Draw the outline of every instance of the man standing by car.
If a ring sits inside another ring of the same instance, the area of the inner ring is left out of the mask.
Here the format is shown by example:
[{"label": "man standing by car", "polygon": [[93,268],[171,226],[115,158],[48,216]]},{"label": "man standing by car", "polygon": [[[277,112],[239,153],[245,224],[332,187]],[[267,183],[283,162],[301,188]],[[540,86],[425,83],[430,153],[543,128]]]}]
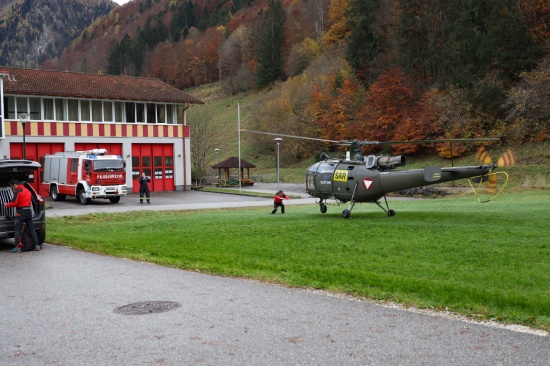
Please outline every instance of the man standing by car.
[{"label": "man standing by car", "polygon": [[20,252],[22,245],[19,241],[22,236],[22,232],[23,224],[25,224],[30,235],[31,239],[35,246],[35,250],[40,250],[42,249],[35,231],[32,216],[32,197],[30,191],[22,185],[20,181],[16,179],[12,179],[9,183],[14,193],[14,197],[11,202],[5,203],[5,206],[9,208],[16,207],[16,215],[14,219],[14,234],[15,246],[12,252]]}]

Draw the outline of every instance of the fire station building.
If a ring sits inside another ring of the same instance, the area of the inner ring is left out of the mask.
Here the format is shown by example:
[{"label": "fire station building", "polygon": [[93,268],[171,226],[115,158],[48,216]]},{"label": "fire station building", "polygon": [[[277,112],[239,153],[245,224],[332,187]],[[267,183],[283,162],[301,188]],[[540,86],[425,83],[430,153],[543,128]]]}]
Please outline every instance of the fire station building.
[{"label": "fire station building", "polygon": [[[76,151],[103,148],[110,154],[121,155],[126,162],[128,190],[139,192],[138,180],[142,172],[151,177],[150,187],[154,192],[191,190],[190,134],[186,121],[186,110],[192,104],[204,104],[200,100],[157,79],[116,76],[5,67],[0,67],[0,159],[28,159],[42,163],[45,155],[63,151]],[[38,181],[33,184],[41,195],[46,195]],[[40,183],[44,174],[39,170]]]}]

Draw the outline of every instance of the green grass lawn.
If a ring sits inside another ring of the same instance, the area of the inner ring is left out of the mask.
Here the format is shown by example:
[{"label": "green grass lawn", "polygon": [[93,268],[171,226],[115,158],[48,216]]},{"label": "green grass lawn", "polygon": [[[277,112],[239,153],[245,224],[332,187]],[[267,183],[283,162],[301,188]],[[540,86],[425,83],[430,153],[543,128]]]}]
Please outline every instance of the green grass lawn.
[{"label": "green grass lawn", "polygon": [[347,221],[340,216],[344,206],[329,206],[327,214],[321,214],[316,205],[288,206],[285,215],[270,215],[270,207],[262,208],[164,212],[141,211],[115,214],[94,214],[76,217],[48,218],[48,242],[79,248],[85,250],[213,274],[250,278],[293,286],[321,289],[350,294],[354,296],[394,301],[423,308],[445,309],[473,317],[527,325],[546,330],[550,328],[550,192],[546,190],[519,193],[506,193],[491,203],[479,204],[472,195],[435,199],[394,201],[389,202],[398,215],[390,218],[373,204],[357,204]]}]

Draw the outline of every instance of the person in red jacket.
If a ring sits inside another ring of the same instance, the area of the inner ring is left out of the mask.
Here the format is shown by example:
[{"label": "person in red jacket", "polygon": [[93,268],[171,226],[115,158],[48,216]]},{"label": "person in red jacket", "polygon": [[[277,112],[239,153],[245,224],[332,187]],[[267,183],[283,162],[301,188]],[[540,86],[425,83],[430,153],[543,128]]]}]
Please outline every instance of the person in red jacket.
[{"label": "person in red jacket", "polygon": [[276,213],[279,206],[281,207],[281,213],[284,214],[285,212],[285,207],[283,203],[283,199],[285,199],[289,200],[288,196],[284,194],[283,190],[280,190],[275,194],[274,199],[274,208],[271,214],[275,214]]},{"label": "person in red jacket", "polygon": [[5,206],[9,208],[16,207],[16,215],[14,219],[14,231],[15,246],[12,252],[20,252],[22,245],[19,240],[22,236],[22,230],[23,224],[25,224],[35,246],[35,250],[40,250],[42,249],[35,231],[32,216],[32,196],[30,191],[19,181],[13,178],[9,183],[14,193],[14,197],[11,202],[5,203]]}]

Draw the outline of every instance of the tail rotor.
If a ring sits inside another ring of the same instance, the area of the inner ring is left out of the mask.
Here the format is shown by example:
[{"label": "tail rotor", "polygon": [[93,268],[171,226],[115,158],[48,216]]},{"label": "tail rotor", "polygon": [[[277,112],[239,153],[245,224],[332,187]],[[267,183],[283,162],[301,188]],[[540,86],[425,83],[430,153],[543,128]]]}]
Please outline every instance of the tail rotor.
[{"label": "tail rotor", "polygon": [[[485,148],[481,146],[476,153],[475,156],[483,165],[492,165],[491,172],[483,176],[471,179],[470,184],[474,190],[474,192],[480,202],[487,202],[497,197],[504,189],[508,181],[508,174],[505,172],[494,172],[493,170],[498,167],[499,168],[515,165],[517,158],[513,149],[509,148],[500,156],[495,164]],[[491,198],[481,201],[478,194],[482,183],[485,183],[485,193],[492,196]],[[498,189],[498,178],[502,178],[504,181],[500,189]],[[478,183],[478,189],[474,188],[473,183]]]}]

